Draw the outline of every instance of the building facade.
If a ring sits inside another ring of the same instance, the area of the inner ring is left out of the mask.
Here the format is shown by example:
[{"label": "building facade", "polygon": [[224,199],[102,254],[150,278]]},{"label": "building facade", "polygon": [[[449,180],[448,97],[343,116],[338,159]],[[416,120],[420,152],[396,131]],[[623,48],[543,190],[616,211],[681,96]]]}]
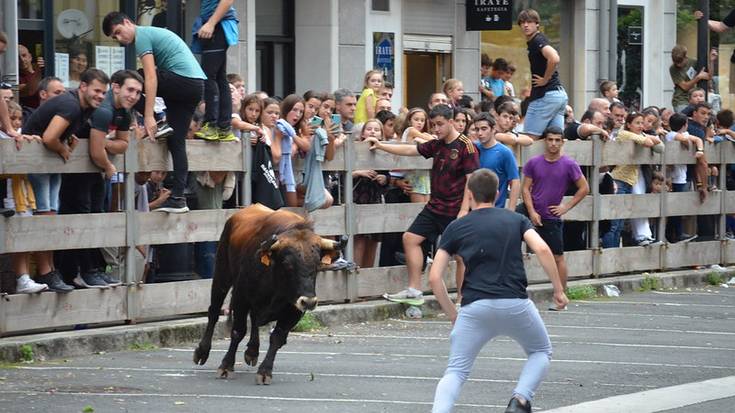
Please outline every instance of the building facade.
[{"label": "building facade", "polygon": [[[518,68],[512,81],[518,94],[531,85],[525,41],[516,24],[508,31],[466,31],[464,0],[234,0],[240,19],[240,39],[238,45],[229,49],[229,71],[241,74],[249,91],[263,90],[276,97],[308,90],[336,90],[339,86],[361,91],[364,72],[375,67],[382,68],[395,85],[393,106],[424,106],[431,91],[439,90],[443,81],[451,77],[463,80],[466,94],[478,99],[480,55],[485,52],[492,58],[504,57]],[[599,82],[605,79],[616,79],[628,104],[640,107],[651,105],[669,106],[673,87],[668,72],[671,48],[679,41],[689,45],[691,58],[696,56],[696,32],[692,41],[691,21],[681,17],[692,15],[692,0],[514,0],[513,20],[522,8],[534,7],[541,13],[543,30],[561,54],[560,76],[574,106],[581,107],[597,95]],[[130,50],[121,48],[101,33],[101,20],[108,11],[122,10],[135,17],[140,25],[162,24],[176,31],[188,42],[191,38],[191,24],[198,13],[200,0],[181,2],[161,0],[22,0],[1,2],[3,29],[10,34],[11,44],[3,59],[4,80],[17,83],[18,65],[16,57],[18,45],[25,45],[35,57],[42,56],[46,59],[45,74],[56,74],[71,85],[79,67],[79,51],[84,52],[88,67],[95,66],[113,70],[122,66],[136,67],[135,58]],[[733,50],[724,38],[718,72],[723,74],[721,84],[729,84],[728,52]],[[716,13],[729,6],[727,0],[716,1]]]}]

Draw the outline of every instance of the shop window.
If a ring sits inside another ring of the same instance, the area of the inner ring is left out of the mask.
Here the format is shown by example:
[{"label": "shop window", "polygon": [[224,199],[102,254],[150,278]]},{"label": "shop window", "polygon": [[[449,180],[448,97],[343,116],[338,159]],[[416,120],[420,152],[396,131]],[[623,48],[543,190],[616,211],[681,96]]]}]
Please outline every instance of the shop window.
[{"label": "shop window", "polygon": [[505,31],[483,31],[481,35],[481,53],[486,54],[492,60],[502,57],[515,66],[516,70],[511,80],[514,86],[516,96],[523,96],[524,91],[530,93],[531,83],[530,66],[528,58],[526,39],[519,27],[515,22],[520,11],[527,8],[535,9],[541,17],[541,30],[549,40],[551,44],[561,54],[561,61],[565,62],[564,49],[560,47],[562,26],[562,0],[530,0],[513,2],[513,26],[511,30]]}]

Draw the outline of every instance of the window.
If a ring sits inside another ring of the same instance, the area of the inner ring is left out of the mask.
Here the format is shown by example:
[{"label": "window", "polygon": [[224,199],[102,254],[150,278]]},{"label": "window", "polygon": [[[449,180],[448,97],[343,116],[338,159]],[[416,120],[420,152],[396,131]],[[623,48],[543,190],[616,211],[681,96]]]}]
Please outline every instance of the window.
[{"label": "window", "polygon": [[372,0],[372,11],[389,12],[390,10],[390,0]]}]

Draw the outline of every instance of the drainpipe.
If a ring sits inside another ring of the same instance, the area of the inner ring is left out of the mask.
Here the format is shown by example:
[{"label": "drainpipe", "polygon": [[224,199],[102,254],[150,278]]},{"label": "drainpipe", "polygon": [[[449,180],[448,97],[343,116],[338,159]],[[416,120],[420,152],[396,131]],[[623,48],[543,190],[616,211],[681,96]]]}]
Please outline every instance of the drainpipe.
[{"label": "drainpipe", "polygon": [[606,18],[610,8],[610,0],[600,0],[600,4],[598,12],[599,53],[598,70],[598,83],[603,80],[609,79],[609,53],[606,53],[606,49],[609,44],[609,37],[611,36],[609,24],[610,22],[608,18]]},{"label": "drainpipe", "polygon": [[608,59],[608,80],[617,81],[617,52],[618,38],[617,22],[618,0],[609,0],[609,31],[608,40],[609,44]]},{"label": "drainpipe", "polygon": [[[703,13],[703,17],[698,21],[697,34],[697,68],[709,68],[709,31],[708,24],[710,13],[709,0],[698,0],[698,9]],[[707,80],[703,80],[699,82],[698,87],[704,89],[705,93],[705,101],[708,93]]]},{"label": "drainpipe", "polygon": [[18,80],[18,22],[17,20],[18,16],[17,1],[3,2],[3,29],[6,33],[8,40],[7,49],[4,55],[4,59],[3,81],[7,81],[17,86]]}]

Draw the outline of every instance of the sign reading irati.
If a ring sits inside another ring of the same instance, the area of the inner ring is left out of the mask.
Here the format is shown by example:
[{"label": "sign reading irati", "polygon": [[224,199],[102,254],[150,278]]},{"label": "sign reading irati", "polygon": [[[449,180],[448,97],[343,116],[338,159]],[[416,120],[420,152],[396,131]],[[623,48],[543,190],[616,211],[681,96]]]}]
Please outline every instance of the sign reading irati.
[{"label": "sign reading irati", "polygon": [[513,0],[466,0],[466,31],[497,30],[511,30],[513,23],[512,18],[513,4]]}]

